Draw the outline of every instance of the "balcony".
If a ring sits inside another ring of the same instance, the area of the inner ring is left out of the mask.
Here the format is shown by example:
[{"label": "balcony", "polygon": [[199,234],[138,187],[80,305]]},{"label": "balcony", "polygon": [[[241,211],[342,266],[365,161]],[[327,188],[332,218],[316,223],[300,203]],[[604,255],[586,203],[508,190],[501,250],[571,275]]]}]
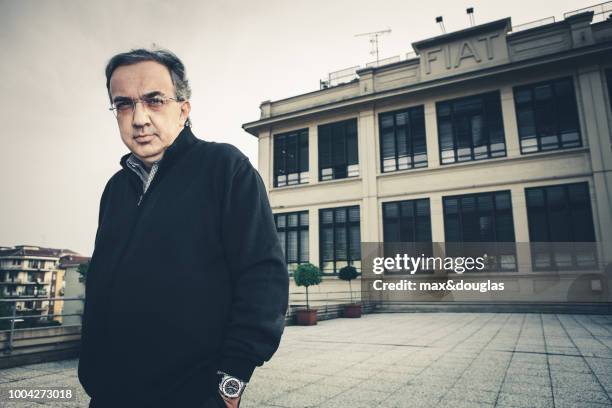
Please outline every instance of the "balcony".
[{"label": "balcony", "polygon": [[23,283],[22,279],[16,279],[12,278],[14,279],[8,279],[0,281],[0,285],[4,284],[7,285],[19,285],[23,284],[22,281]]},{"label": "balcony", "polygon": [[[35,299],[30,296],[26,297],[24,296],[25,299],[23,300],[19,297],[19,304],[15,303],[15,309],[17,313],[31,312],[36,311],[41,312],[49,310],[49,306],[45,304],[49,302],[45,301],[47,300],[41,301],[25,300],[28,299]],[[33,303],[31,307],[26,304],[31,302]],[[41,313],[38,317],[45,317]],[[37,306],[36,303],[41,303],[41,305]]]},{"label": "balcony", "polygon": [[46,285],[47,283],[40,281],[42,282],[32,281],[19,279],[16,279],[12,280],[0,281],[0,285],[18,285],[35,286]]},{"label": "balcony", "polygon": [[3,264],[4,265],[0,265],[0,271],[6,271],[23,270],[23,265],[19,265]]},{"label": "balcony", "polygon": [[33,267],[22,265],[2,265],[4,266],[0,266],[0,271],[36,271],[45,272],[54,270],[56,268],[43,267],[37,266]]}]

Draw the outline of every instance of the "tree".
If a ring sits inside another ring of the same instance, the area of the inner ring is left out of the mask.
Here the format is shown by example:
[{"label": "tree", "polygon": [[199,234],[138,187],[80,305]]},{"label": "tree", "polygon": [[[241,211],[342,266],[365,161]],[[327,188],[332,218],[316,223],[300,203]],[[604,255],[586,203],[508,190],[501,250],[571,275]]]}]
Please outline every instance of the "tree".
[{"label": "tree", "polygon": [[79,265],[77,270],[80,275],[81,275],[80,280],[82,282],[86,282],[87,273],[89,268],[90,262],[90,261],[85,262],[87,263],[83,263]]},{"label": "tree", "polygon": [[309,286],[318,285],[321,281],[321,274],[320,269],[316,266],[310,263],[305,263],[298,265],[294,273],[294,279],[297,286],[304,286],[306,289],[306,294],[307,310],[310,310],[309,305],[308,288]]},{"label": "tree", "polygon": [[345,266],[339,270],[338,278],[342,280],[350,282],[349,283],[350,293],[351,299],[351,303],[353,303],[353,299],[351,281],[357,277],[358,273],[355,267],[348,265],[346,266]]}]

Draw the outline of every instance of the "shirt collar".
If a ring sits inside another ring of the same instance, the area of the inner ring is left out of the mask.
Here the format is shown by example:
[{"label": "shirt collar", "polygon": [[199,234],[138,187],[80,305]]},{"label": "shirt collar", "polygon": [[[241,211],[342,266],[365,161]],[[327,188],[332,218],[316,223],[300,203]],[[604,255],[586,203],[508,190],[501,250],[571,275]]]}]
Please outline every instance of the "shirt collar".
[{"label": "shirt collar", "polygon": [[[162,158],[157,163],[159,164],[163,159],[164,167],[168,165],[179,157],[182,153],[184,151],[197,141],[197,139],[191,131],[190,127],[185,126],[169,147],[165,150]],[[120,162],[121,166],[125,168],[132,168],[127,164],[128,160],[132,155],[132,153],[128,153],[121,157]],[[133,159],[137,159],[135,155]]]},{"label": "shirt collar", "polygon": [[[144,184],[148,180],[150,171],[144,164],[140,159],[139,159],[132,153],[127,157],[126,164],[128,168],[136,173]],[[153,163],[153,166],[159,165],[158,164],[161,159]]]}]

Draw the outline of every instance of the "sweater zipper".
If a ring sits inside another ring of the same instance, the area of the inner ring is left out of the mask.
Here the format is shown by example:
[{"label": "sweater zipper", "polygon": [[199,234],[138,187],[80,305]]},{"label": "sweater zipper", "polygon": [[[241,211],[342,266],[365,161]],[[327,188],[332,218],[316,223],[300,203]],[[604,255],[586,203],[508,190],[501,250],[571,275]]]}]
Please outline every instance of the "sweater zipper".
[{"label": "sweater zipper", "polygon": [[140,206],[147,191],[148,191],[152,184],[156,174],[158,171],[161,162],[159,163],[155,163],[152,167],[147,180],[143,187],[143,191],[140,195],[137,204],[138,208]]},{"label": "sweater zipper", "polygon": [[[116,270],[117,266],[121,264],[126,251],[130,244],[136,227],[139,221],[142,211],[137,210],[136,215],[132,223],[128,234],[128,238],[125,245],[121,250],[121,252],[118,258],[113,266],[111,270]],[[161,162],[154,164],[155,172],[152,167],[152,169],[145,185],[140,184],[143,190],[138,199],[137,206],[138,208],[142,203],[146,192],[150,190],[153,184],[154,177],[158,171]],[[111,282],[110,292],[112,292],[116,280],[112,277]],[[159,176],[154,178],[159,180]],[[141,182],[140,178],[137,179]]]}]

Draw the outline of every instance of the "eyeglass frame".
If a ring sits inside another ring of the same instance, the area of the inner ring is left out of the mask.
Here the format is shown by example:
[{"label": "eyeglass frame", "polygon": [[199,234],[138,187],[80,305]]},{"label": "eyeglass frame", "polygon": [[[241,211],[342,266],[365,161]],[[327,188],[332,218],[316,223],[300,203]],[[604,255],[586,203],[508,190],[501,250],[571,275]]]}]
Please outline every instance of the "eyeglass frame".
[{"label": "eyeglass frame", "polygon": [[[169,100],[177,102],[184,102],[184,99],[169,97],[162,94],[156,94],[148,96],[140,97],[136,99],[129,98],[125,97],[125,102],[129,101],[131,104],[131,112],[133,116],[136,108],[136,104],[140,102],[145,108],[145,105],[150,112],[156,112],[151,109],[149,104],[146,103],[146,100],[151,100],[155,98],[163,99],[163,104],[161,107],[165,106]],[[119,119],[119,110],[115,105],[114,101],[108,109],[113,112],[114,116]],[[128,113],[127,109],[124,113]]]}]

